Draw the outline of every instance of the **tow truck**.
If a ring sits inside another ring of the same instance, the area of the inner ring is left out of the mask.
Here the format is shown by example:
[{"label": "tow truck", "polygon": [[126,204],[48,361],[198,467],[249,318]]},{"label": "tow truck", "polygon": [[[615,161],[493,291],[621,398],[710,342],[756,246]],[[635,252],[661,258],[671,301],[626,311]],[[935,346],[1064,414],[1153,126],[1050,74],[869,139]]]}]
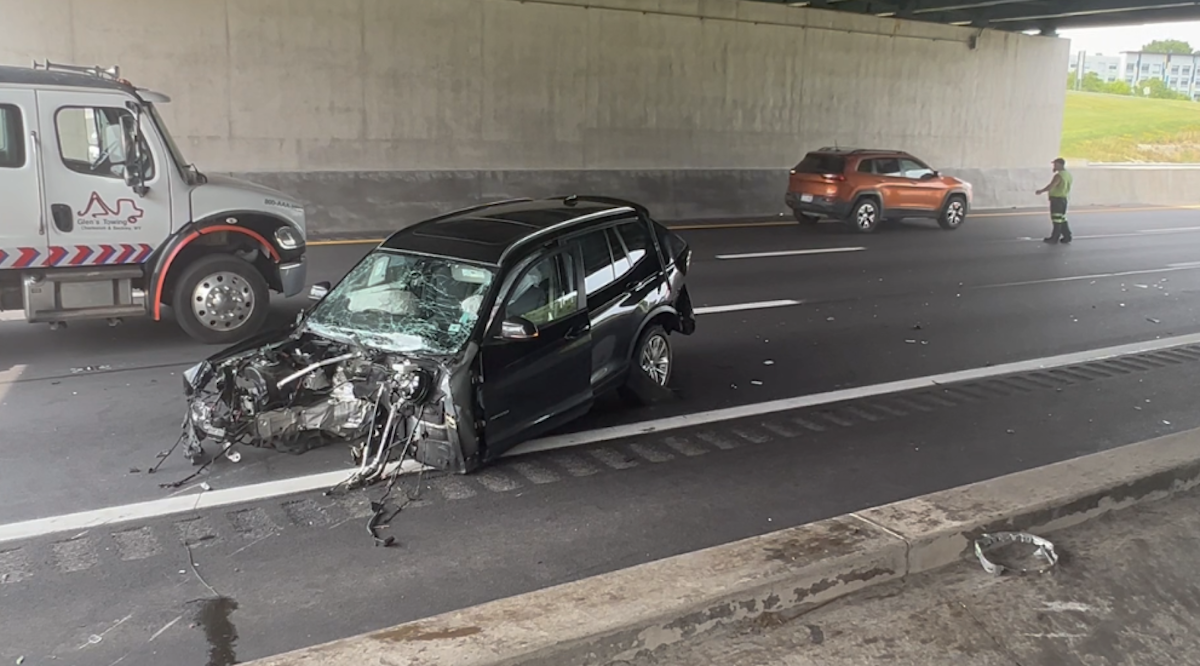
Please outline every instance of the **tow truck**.
[{"label": "tow truck", "polygon": [[207,344],[232,344],[257,332],[266,320],[271,290],[288,297],[302,293],[306,279],[306,223],[304,204],[289,195],[245,181],[204,173],[186,161],[157,109],[171,100],[166,95],[136,86],[120,76],[120,68],[46,63],[25,67],[0,66],[0,258],[0,311],[17,312],[29,323],[48,323],[55,331],[77,320],[106,320],[113,327],[128,317],[145,316],[161,321],[168,312],[188,336]]}]

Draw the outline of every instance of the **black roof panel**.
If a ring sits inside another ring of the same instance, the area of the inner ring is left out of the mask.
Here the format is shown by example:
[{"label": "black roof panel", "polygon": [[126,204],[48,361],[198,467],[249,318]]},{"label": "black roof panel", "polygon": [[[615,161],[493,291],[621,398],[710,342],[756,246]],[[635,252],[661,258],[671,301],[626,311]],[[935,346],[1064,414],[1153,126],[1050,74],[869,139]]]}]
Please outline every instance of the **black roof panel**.
[{"label": "black roof panel", "polygon": [[[422,253],[496,265],[508,248],[538,231],[588,215],[618,210],[623,202],[619,200],[590,201],[582,197],[573,203],[568,203],[563,198],[506,203],[474,208],[433,218],[398,231],[384,241],[381,248]],[[638,204],[628,203],[629,207],[637,209]]]}]

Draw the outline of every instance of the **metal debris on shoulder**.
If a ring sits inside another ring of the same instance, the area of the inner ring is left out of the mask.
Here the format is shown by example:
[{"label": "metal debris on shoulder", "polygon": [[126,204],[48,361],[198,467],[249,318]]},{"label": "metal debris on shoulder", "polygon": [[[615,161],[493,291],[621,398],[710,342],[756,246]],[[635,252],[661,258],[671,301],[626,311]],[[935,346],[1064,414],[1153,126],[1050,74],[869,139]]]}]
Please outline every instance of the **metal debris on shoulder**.
[{"label": "metal debris on shoulder", "polygon": [[[990,574],[998,576],[1008,572],[1023,574],[1030,573],[1043,573],[1058,565],[1058,556],[1051,541],[1026,532],[1000,532],[992,534],[984,534],[974,540],[974,552],[984,569]],[[1012,547],[1009,552],[1017,552],[1018,556],[1028,561],[1043,562],[1042,566],[1032,567],[1022,567],[1011,563],[1007,565],[994,560],[999,559],[994,552],[1006,547]],[[1012,546],[1027,546],[1020,549]],[[992,553],[992,558],[988,557],[986,553]]]}]

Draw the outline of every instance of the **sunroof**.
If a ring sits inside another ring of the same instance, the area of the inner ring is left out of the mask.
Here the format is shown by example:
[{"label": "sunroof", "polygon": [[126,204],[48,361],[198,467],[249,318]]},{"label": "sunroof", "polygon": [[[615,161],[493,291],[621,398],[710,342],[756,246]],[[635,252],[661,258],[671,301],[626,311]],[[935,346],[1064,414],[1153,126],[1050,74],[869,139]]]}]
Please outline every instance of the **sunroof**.
[{"label": "sunroof", "polygon": [[489,218],[457,218],[423,226],[414,231],[415,236],[463,241],[484,245],[499,246],[507,245],[515,239],[530,233],[531,229],[528,225]]}]

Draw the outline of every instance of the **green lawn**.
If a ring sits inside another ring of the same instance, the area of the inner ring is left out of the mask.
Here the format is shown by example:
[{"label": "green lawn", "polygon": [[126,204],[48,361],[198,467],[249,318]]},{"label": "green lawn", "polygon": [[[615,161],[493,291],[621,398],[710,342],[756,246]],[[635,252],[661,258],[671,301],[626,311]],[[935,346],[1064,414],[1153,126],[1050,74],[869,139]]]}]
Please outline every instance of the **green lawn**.
[{"label": "green lawn", "polygon": [[1200,163],[1200,103],[1069,91],[1066,100],[1061,150],[1063,157],[1099,162],[1159,162]]}]

